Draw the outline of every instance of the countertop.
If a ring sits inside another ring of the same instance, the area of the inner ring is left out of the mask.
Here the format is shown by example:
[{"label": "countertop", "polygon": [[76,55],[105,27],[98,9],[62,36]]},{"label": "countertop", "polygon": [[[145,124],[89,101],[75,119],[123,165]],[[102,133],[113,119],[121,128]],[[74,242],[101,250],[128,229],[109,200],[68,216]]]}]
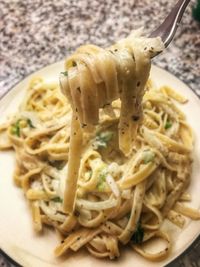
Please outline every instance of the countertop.
[{"label": "countertop", "polygon": [[[0,0],[0,96],[29,74],[45,66],[60,60],[64,58],[72,52],[79,46],[86,43],[91,43],[105,47],[125,36],[132,30],[143,26],[146,32],[150,32],[155,29],[167,14],[175,1],[160,0],[156,1],[144,0],[61,0],[57,1],[51,0]],[[200,23],[196,21],[192,18],[191,11],[195,1],[191,1],[177,32],[174,40],[166,50],[161,55],[154,59],[155,64],[169,71],[186,83],[196,94],[200,96]],[[200,242],[196,241],[194,245],[180,258],[176,262],[171,264],[171,266],[200,266]],[[0,256],[0,266],[10,266],[7,260]]]}]

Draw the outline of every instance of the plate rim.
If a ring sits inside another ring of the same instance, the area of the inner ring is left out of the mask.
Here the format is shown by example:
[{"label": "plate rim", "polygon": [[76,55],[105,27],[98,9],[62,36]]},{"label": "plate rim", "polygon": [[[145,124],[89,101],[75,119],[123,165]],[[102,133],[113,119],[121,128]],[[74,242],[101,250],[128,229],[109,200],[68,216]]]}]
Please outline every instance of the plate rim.
[{"label": "plate rim", "polygon": [[[8,95],[9,95],[14,88],[20,85],[20,83],[25,81],[26,80],[30,79],[30,77],[39,71],[43,71],[47,68],[51,67],[58,64],[64,63],[64,60],[60,60],[50,64],[44,66],[44,67],[37,69],[32,72],[29,73],[21,79],[15,83],[3,93],[0,97],[0,102]],[[196,237],[194,239],[188,248],[187,248],[179,255],[166,264],[165,267],[173,267],[173,263],[174,265],[176,263],[188,253],[190,252],[195,245],[200,239],[200,232],[199,235]],[[187,83],[178,77],[176,77],[174,73],[173,73],[167,69],[161,67],[154,63],[155,64],[152,64],[153,67],[163,71],[173,76],[182,83],[188,87],[193,93],[196,99],[196,100],[200,102],[200,97],[196,92],[196,91],[191,88]],[[2,249],[0,247],[0,256],[3,256],[9,263],[13,264],[17,267],[22,267],[22,265],[14,259],[6,252]]]}]

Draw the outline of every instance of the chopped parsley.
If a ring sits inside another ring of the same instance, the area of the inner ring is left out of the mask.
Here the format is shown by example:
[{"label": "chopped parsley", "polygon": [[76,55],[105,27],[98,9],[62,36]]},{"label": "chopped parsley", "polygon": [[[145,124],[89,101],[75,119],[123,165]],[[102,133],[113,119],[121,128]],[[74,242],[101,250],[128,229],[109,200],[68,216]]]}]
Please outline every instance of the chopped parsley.
[{"label": "chopped parsley", "polygon": [[64,75],[64,76],[68,76],[68,72],[66,71],[60,73]]},{"label": "chopped parsley", "polygon": [[89,179],[92,177],[93,171],[91,170],[88,171]]},{"label": "chopped parsley", "polygon": [[105,187],[106,178],[107,172],[104,171],[106,170],[103,171],[99,174],[98,179],[97,187],[98,191],[104,191]]},{"label": "chopped parsley", "polygon": [[108,144],[108,142],[112,139],[113,135],[113,132],[111,131],[103,131],[105,132],[98,133],[95,139],[94,144],[94,145],[96,149],[101,148],[106,148]]},{"label": "chopped parsley", "polygon": [[11,131],[12,134],[17,136],[20,137],[20,120],[21,122],[20,118],[13,126],[12,124]]},{"label": "chopped parsley", "polygon": [[52,166],[56,168],[57,170],[61,170],[65,167],[66,163],[65,161],[50,160],[47,162]]},{"label": "chopped parsley", "polygon": [[21,128],[25,128],[27,125],[31,128],[35,128],[30,119],[18,119],[15,124],[13,124],[11,128],[11,132],[12,134],[17,136],[20,137],[20,134]]},{"label": "chopped parsley", "polygon": [[172,127],[172,122],[168,121],[167,121],[165,125],[165,129],[168,129]]},{"label": "chopped parsley", "polygon": [[137,224],[136,229],[134,233],[131,238],[131,240],[134,244],[138,244],[142,243],[144,236],[144,231],[141,225],[141,224],[140,220]]},{"label": "chopped parsley", "polygon": [[27,119],[27,122],[30,128],[35,128],[34,125],[33,125],[31,120],[29,119]]},{"label": "chopped parsley", "polygon": [[105,187],[105,183],[104,182],[102,183],[98,183],[97,186],[98,191],[102,192],[103,190],[104,192]]},{"label": "chopped parsley", "polygon": [[85,173],[85,177],[87,181],[90,179],[91,179],[93,172],[92,170],[89,170]]},{"label": "chopped parsley", "polygon": [[153,161],[155,157],[155,153],[149,150],[147,150],[143,152],[143,162],[144,164],[148,164],[148,163]]},{"label": "chopped parsley", "polygon": [[51,200],[58,203],[62,203],[63,201],[60,197],[56,197]]}]

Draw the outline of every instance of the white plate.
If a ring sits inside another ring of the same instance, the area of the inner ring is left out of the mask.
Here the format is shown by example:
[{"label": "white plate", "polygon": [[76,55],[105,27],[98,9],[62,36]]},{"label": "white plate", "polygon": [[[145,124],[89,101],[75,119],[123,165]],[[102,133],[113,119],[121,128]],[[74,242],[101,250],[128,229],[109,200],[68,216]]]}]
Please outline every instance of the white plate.
[{"label": "white plate", "polygon": [[[61,267],[66,266],[75,267],[79,264],[82,267],[88,267],[93,266],[97,267],[106,266],[108,267],[115,266],[125,267],[132,266],[142,267],[147,266],[163,266],[171,261],[179,255],[196,239],[200,232],[200,221],[193,221],[189,220],[182,231],[172,225],[168,225],[168,231],[172,236],[174,245],[170,256],[164,261],[157,263],[151,263],[129,249],[123,250],[121,257],[118,261],[100,260],[95,258],[84,252],[69,255],[68,257],[57,259],[54,256],[53,251],[58,242],[55,233],[49,229],[46,229],[43,234],[39,235],[35,234],[32,227],[32,221],[29,208],[22,191],[14,185],[12,177],[15,164],[14,152],[0,152],[0,171],[1,169],[0,181],[0,248],[14,260],[24,266],[52,267],[58,265]],[[200,101],[196,96],[186,85],[169,73],[157,67],[152,66],[151,76],[158,86],[163,85],[170,85],[184,95],[188,97],[189,101],[187,104],[181,106],[181,109],[187,114],[187,118],[194,131],[195,141],[194,160],[192,177],[192,181],[189,189],[192,195],[192,207],[200,208],[200,181],[199,177],[200,169],[200,163],[199,159],[200,151],[200,138],[197,137],[200,130],[200,122],[199,118],[200,110]],[[24,95],[29,81],[32,76],[41,76],[48,80],[57,80],[58,75],[63,69],[63,62],[58,62],[34,73],[14,87],[0,102],[0,113],[1,115],[0,122],[5,121],[6,116],[16,110]]]}]

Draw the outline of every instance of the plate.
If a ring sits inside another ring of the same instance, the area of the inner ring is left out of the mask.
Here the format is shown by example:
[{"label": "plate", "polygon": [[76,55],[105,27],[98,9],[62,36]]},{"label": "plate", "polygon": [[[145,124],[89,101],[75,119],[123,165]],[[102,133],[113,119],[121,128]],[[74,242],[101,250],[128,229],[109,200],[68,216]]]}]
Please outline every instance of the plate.
[{"label": "plate", "polygon": [[[14,171],[15,161],[14,152],[10,151],[5,152],[0,152],[0,168],[1,172],[0,179],[0,194],[1,198],[0,205],[0,246],[2,250],[14,260],[23,266],[36,267],[34,266],[53,267],[58,265],[61,267],[65,266],[76,267],[77,263],[84,267],[88,267],[92,266],[99,267],[105,266],[110,267],[130,267],[134,265],[138,267],[150,266],[163,266],[170,262],[183,252],[198,236],[200,232],[200,221],[194,221],[188,220],[183,230],[181,230],[169,223],[167,229],[172,238],[173,246],[171,253],[167,259],[161,262],[155,263],[148,261],[130,249],[123,249],[120,259],[116,261],[103,260],[94,258],[84,251],[66,256],[58,259],[54,257],[53,251],[58,242],[56,235],[52,230],[47,228],[42,234],[37,234],[33,231],[32,222],[30,211],[28,204],[25,200],[22,190],[14,185],[12,177]],[[197,137],[200,130],[200,122],[199,118],[200,110],[200,101],[197,97],[185,84],[169,73],[155,66],[152,66],[151,77],[158,86],[164,85],[168,85],[174,88],[189,99],[188,103],[179,107],[187,114],[187,119],[193,129],[195,141],[194,152],[194,160],[192,176],[192,180],[189,189],[192,196],[192,200],[191,205],[196,208],[200,208],[200,196],[199,192],[200,186],[200,181],[199,177],[200,169],[200,138]],[[63,70],[64,62],[62,61],[39,70],[31,75],[14,87],[0,102],[0,113],[1,115],[0,122],[5,121],[7,115],[16,111],[23,98],[30,79],[34,76],[42,76],[45,80],[52,81],[58,81],[58,75]],[[161,244],[157,244],[158,249]]]}]

